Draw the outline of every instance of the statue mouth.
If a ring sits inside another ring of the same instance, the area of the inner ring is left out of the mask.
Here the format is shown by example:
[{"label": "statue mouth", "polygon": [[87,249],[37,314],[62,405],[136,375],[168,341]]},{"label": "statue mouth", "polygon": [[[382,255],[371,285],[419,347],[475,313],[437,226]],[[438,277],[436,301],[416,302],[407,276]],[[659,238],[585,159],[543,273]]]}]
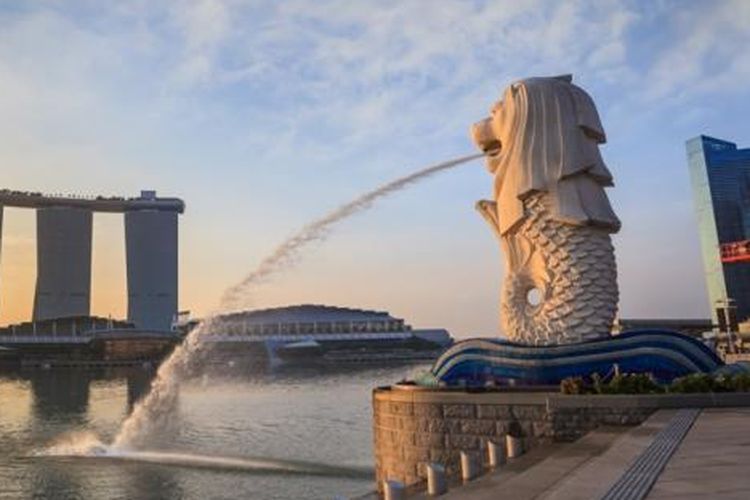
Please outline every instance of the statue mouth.
[{"label": "statue mouth", "polygon": [[471,129],[471,137],[476,146],[486,155],[493,158],[499,156],[501,149],[501,142],[495,135],[492,129],[491,120],[489,119],[485,119],[473,125]]},{"label": "statue mouth", "polygon": [[502,148],[500,143],[501,142],[497,141],[489,147],[483,149],[484,154],[489,157],[494,159],[501,155]]}]

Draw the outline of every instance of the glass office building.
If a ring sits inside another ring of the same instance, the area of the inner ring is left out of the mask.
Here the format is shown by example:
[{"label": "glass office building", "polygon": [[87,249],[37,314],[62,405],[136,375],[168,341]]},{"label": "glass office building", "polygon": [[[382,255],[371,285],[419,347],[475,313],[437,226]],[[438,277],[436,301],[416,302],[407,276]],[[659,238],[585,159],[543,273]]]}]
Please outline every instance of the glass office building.
[{"label": "glass office building", "polygon": [[750,318],[750,148],[738,149],[734,143],[702,135],[686,142],[688,163],[697,215],[707,288],[714,321],[718,321],[716,309],[732,299],[737,309],[737,319],[742,322]]}]

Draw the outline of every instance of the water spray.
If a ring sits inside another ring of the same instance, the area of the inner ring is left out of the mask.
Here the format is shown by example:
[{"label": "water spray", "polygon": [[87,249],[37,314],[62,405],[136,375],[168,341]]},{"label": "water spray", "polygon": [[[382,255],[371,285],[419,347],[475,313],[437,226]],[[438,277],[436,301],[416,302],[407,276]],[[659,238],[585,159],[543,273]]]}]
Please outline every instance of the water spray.
[{"label": "water spray", "polygon": [[[111,446],[103,448],[106,454],[121,453],[147,445],[150,438],[168,428],[177,400],[180,381],[189,370],[192,363],[204,346],[203,337],[221,328],[219,313],[214,313],[206,318],[194,328],[159,367],[147,395],[137,403],[130,415],[123,423]],[[322,217],[308,224],[283,242],[240,282],[226,291],[222,299],[220,311],[231,311],[243,306],[252,287],[262,280],[289,267],[302,248],[314,242],[321,242],[325,240],[332,226],[341,221],[372,207],[374,202],[435,174],[482,157],[484,154],[473,154],[436,164],[380,186],[335,209]],[[90,455],[102,454],[101,445],[91,446]]]},{"label": "water spray", "polygon": [[371,207],[374,202],[378,200],[437,173],[484,156],[480,153],[458,158],[433,165],[385,184],[360,196],[354,200],[340,206],[319,219],[309,223],[277,246],[273,252],[262,260],[255,270],[245,277],[241,282],[227,290],[222,299],[221,305],[223,310],[235,310],[240,308],[244,305],[243,301],[247,299],[251,288],[267,277],[288,267],[302,248],[314,242],[321,242],[325,240],[331,227],[337,223]]}]

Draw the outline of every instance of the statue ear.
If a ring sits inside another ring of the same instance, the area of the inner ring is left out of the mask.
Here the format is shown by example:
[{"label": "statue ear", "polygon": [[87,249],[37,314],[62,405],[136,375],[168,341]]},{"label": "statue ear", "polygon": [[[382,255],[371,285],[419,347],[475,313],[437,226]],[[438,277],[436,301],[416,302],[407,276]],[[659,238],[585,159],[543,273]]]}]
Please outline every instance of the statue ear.
[{"label": "statue ear", "polygon": [[553,77],[554,79],[562,81],[568,83],[572,83],[572,74],[564,74],[566,75],[561,75]]},{"label": "statue ear", "polygon": [[590,96],[578,87],[572,86],[572,95],[574,102],[574,106],[576,113],[577,124],[583,130],[584,134],[593,139],[599,143],[606,143],[606,136],[595,105]]}]

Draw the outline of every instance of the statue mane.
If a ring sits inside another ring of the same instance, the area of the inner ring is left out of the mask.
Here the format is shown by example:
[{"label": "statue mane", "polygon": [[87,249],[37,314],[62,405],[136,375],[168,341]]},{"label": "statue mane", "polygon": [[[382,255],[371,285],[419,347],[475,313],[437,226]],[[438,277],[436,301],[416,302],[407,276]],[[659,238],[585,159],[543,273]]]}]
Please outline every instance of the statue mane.
[{"label": "statue mane", "polygon": [[544,192],[549,194],[553,216],[559,221],[576,225],[592,224],[608,227],[613,233],[619,229],[620,223],[610,206],[603,188],[613,185],[613,179],[599,152],[599,145],[607,140],[593,101],[585,91],[572,83],[572,76],[567,75],[559,77],[531,78],[512,83],[504,92],[503,99],[493,107],[491,121],[492,131],[501,144],[501,152],[492,167],[495,177],[495,198],[498,203],[500,233],[504,234],[524,219],[523,199],[536,192]]}]

